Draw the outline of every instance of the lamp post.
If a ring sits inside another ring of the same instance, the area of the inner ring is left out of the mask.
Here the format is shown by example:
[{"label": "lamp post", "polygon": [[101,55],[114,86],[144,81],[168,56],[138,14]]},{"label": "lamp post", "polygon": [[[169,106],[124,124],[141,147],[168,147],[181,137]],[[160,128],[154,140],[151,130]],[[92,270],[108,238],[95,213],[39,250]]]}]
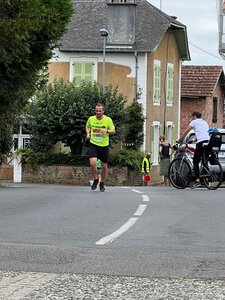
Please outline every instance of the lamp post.
[{"label": "lamp post", "polygon": [[101,36],[103,36],[103,57],[102,72],[102,78],[103,94],[103,98],[105,95],[105,56],[106,40],[108,35],[108,31],[104,28],[101,28],[100,31]]}]

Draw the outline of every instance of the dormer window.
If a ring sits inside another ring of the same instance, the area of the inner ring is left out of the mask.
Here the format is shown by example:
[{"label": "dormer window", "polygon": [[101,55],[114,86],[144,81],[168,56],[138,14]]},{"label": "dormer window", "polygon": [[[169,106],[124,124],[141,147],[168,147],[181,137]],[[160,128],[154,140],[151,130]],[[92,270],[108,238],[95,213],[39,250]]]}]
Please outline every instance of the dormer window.
[{"label": "dormer window", "polygon": [[107,40],[107,45],[122,46],[127,45],[125,46],[133,45],[135,40],[135,19],[136,7],[135,0],[111,0],[111,2],[108,2],[108,16],[107,29],[109,33]]}]

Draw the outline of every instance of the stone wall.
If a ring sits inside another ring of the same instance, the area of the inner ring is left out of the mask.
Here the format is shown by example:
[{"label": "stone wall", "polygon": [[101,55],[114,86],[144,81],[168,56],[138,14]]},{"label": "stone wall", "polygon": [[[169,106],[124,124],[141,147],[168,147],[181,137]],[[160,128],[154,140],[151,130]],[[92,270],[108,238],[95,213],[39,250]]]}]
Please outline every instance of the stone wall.
[{"label": "stone wall", "polygon": [[[27,166],[23,166],[22,173],[22,182],[31,183],[42,183],[63,184],[67,184],[83,186],[89,185],[89,181],[93,179],[91,175],[89,167],[76,166],[54,165],[49,166],[41,165],[34,169]],[[142,177],[141,173],[134,172],[129,175],[128,172],[127,167],[122,167],[120,168],[116,167],[108,168],[108,172],[107,179],[105,183],[110,186],[122,186],[126,185],[130,186],[137,185],[137,186],[142,184]]]}]

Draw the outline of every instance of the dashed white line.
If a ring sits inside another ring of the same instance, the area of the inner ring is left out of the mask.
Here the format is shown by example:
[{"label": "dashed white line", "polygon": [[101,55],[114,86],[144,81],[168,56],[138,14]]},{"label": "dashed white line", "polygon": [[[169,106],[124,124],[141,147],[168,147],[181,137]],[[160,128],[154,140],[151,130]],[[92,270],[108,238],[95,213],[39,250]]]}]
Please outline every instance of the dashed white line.
[{"label": "dashed white line", "polygon": [[122,234],[128,230],[129,228],[133,226],[138,219],[138,218],[131,217],[124,225],[123,225],[117,230],[111,234],[107,236],[104,237],[95,243],[98,245],[103,245],[112,242]]},{"label": "dashed white line", "polygon": [[142,204],[140,205],[139,206],[137,210],[134,214],[134,216],[141,216],[145,210],[147,206],[148,205]]},{"label": "dashed white line", "polygon": [[[97,245],[102,245],[113,242],[116,239],[125,232],[131,227],[132,227],[139,218],[136,216],[141,216],[147,207],[147,204],[140,204],[138,208],[134,214],[135,217],[130,218],[128,221],[117,230],[111,234],[108,235],[102,238],[95,243]],[[146,195],[142,195],[142,198],[144,202],[148,202],[149,201],[149,197]],[[132,189],[132,191],[140,194],[142,194],[144,193],[140,191],[135,189]],[[125,188],[127,187],[122,187]]]},{"label": "dashed white line", "polygon": [[142,194],[144,192],[139,191],[135,189],[132,189],[133,192],[140,193]]},{"label": "dashed white line", "polygon": [[144,202],[148,202],[149,201],[149,197],[146,195],[142,195],[143,200]]}]

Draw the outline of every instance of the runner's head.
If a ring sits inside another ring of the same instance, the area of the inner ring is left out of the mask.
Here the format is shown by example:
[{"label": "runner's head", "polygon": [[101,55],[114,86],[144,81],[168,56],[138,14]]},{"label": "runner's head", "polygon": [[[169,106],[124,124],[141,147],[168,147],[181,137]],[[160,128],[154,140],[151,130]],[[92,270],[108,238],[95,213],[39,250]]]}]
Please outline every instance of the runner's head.
[{"label": "runner's head", "polygon": [[101,119],[103,116],[104,112],[105,108],[104,110],[104,105],[100,103],[97,103],[95,109],[95,111],[97,119]]}]

